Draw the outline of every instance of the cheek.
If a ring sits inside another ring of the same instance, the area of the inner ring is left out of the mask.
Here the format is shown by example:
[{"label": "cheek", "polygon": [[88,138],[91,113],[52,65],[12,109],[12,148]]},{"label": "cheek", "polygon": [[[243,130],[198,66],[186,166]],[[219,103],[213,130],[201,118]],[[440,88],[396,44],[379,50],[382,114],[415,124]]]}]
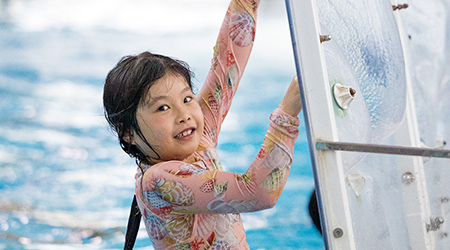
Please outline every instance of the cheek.
[{"label": "cheek", "polygon": [[[138,113],[137,115],[137,119],[140,130],[141,130],[145,137],[149,142],[154,141],[158,139],[162,133],[160,130],[166,126],[161,126],[160,124],[163,124],[162,120],[157,118],[157,117],[144,116],[144,115]],[[155,126],[155,124],[159,124],[160,125],[159,126]]]},{"label": "cheek", "polygon": [[168,133],[166,130],[167,126],[165,125],[164,125],[163,121],[154,120],[152,124],[148,125],[144,124],[143,128],[142,126],[141,129],[141,130],[149,142],[151,141],[155,142],[159,140],[161,140],[162,137]]},{"label": "cheek", "polygon": [[145,151],[147,155],[152,156],[154,155],[154,150],[160,154],[159,149],[164,146],[164,145],[167,140],[168,139],[163,136],[167,134],[160,128],[164,128],[164,126],[150,127],[145,125],[141,127],[141,130],[145,138],[150,145],[153,149],[152,149],[140,138],[139,137],[140,144],[138,145],[142,148],[141,149]]},{"label": "cheek", "polygon": [[202,133],[203,135],[204,129],[204,119],[203,114],[199,117],[198,122],[198,129],[201,135]]},{"label": "cheek", "polygon": [[196,109],[195,116],[198,118],[196,119],[200,119],[200,116],[202,120],[203,118],[203,113],[201,107],[198,105],[196,105]]}]

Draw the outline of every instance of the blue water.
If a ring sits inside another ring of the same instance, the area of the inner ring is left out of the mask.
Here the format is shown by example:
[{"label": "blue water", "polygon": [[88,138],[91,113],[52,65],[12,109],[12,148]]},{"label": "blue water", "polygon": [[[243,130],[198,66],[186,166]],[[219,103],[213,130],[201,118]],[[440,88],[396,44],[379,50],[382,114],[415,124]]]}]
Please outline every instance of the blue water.
[{"label": "blue water", "polygon": [[[134,189],[135,164],[120,148],[104,119],[101,99],[104,79],[107,73],[122,56],[148,50],[178,57],[188,62],[196,73],[197,88],[199,88],[208,70],[216,35],[228,2],[203,0],[140,1],[74,0],[61,1],[53,0],[1,0],[0,8],[0,249],[123,249],[124,233]],[[275,0],[261,3],[259,27],[253,54],[220,137],[219,153],[224,164],[230,171],[243,172],[256,155],[268,125],[268,116],[278,104],[295,70],[283,0]],[[243,215],[250,249],[323,249],[322,239],[313,226],[307,212],[307,204],[313,184],[304,126],[296,145],[292,170],[286,187],[276,207],[270,210]],[[152,249],[144,228],[140,229],[135,249]]]}]

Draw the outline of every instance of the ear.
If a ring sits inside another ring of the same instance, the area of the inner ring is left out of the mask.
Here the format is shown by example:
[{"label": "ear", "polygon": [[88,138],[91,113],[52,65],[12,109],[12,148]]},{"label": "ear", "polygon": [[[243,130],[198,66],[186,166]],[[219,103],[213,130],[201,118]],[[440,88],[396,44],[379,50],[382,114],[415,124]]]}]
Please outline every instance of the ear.
[{"label": "ear", "polygon": [[125,132],[123,138],[123,140],[130,144],[134,145],[136,144],[134,138],[134,132]]}]

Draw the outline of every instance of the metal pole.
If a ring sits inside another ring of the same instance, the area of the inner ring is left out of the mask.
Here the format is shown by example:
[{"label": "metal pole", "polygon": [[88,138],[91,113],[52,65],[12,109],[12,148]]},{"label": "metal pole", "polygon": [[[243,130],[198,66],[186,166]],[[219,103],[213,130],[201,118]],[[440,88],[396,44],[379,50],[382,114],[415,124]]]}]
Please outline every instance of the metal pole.
[{"label": "metal pole", "polygon": [[316,150],[326,150],[349,151],[356,152],[375,153],[386,154],[403,155],[416,156],[427,157],[446,158],[450,158],[450,150],[413,147],[395,146],[388,145],[366,144],[356,143],[342,142],[338,142],[322,141],[316,140]]}]

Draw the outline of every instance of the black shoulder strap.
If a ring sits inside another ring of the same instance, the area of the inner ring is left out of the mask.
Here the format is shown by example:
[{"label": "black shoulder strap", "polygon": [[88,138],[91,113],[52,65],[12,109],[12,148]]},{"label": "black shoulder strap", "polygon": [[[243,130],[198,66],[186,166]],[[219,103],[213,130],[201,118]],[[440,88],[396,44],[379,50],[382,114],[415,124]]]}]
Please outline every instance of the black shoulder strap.
[{"label": "black shoulder strap", "polygon": [[141,218],[141,214],[138,207],[136,199],[136,196],[134,196],[132,204],[129,218],[127,228],[125,239],[125,243],[124,250],[129,250],[133,249],[137,235],[140,226]]}]

